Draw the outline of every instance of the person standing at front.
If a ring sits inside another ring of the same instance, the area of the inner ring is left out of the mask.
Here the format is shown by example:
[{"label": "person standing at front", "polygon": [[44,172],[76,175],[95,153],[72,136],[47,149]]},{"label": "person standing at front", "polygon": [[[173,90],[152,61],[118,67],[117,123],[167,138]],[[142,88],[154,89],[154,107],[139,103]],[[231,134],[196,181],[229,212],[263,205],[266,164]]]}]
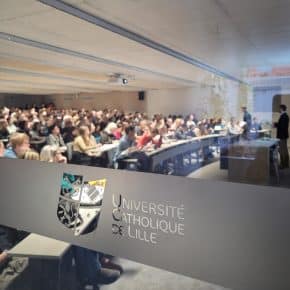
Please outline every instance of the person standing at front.
[{"label": "person standing at front", "polygon": [[252,124],[252,117],[250,113],[248,111],[246,105],[242,106],[243,118],[244,125],[243,126],[243,130],[244,128],[243,134],[244,138],[249,139],[250,139],[250,132]]},{"label": "person standing at front", "polygon": [[277,129],[277,138],[280,139],[280,150],[279,150],[281,162],[281,169],[288,168],[289,166],[289,154],[288,150],[287,141],[289,137],[289,117],[287,113],[287,109],[286,105],[281,104],[283,105],[280,105],[280,112],[281,114],[279,119],[277,123],[273,124]]}]

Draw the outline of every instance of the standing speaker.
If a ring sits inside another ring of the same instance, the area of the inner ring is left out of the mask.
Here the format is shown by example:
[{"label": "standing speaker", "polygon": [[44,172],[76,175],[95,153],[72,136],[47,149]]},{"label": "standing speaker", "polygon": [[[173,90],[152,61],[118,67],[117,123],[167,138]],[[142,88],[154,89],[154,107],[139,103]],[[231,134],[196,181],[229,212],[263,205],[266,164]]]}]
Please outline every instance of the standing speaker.
[{"label": "standing speaker", "polygon": [[138,98],[140,101],[144,101],[145,97],[145,92],[143,91],[139,91],[138,94]]}]

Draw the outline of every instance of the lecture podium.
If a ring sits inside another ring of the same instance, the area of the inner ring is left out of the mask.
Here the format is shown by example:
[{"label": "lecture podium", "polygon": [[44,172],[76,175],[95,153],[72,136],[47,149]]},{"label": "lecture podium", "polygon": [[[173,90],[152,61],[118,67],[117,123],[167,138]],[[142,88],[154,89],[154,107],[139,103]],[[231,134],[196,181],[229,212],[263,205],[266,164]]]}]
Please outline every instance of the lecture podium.
[{"label": "lecture podium", "polygon": [[230,145],[228,155],[228,177],[229,181],[256,184],[267,185],[271,184],[274,178],[279,183],[278,158],[278,148],[279,140],[275,139],[258,139],[256,140],[242,141]]}]

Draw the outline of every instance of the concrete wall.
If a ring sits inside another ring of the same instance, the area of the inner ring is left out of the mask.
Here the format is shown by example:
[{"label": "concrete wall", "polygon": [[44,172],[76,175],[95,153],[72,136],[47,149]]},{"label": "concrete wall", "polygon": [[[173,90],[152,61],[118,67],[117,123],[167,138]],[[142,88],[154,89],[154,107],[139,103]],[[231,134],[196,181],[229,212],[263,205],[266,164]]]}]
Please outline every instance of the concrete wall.
[{"label": "concrete wall", "polygon": [[0,94],[0,107],[4,106],[5,104],[4,100],[5,96],[4,94]]},{"label": "concrete wall", "polygon": [[79,108],[94,109],[115,108],[127,111],[133,111],[146,112],[150,115],[157,113],[163,113],[164,115],[173,114],[181,114],[185,115],[194,112],[199,118],[208,117],[223,117],[228,120],[232,115],[237,118],[241,118],[241,113],[240,106],[247,103],[251,111],[252,97],[251,90],[246,86],[240,85],[234,82],[225,80],[219,87],[210,87],[200,86],[193,88],[150,90],[146,92],[144,101],[138,100],[138,92],[117,92],[117,91],[105,93],[84,93],[76,95],[62,95],[40,96],[0,96],[0,104],[10,106],[22,106],[35,103],[37,104],[53,102],[57,108]]},{"label": "concrete wall", "polygon": [[282,96],[281,103],[286,105],[288,109],[287,109],[289,113],[290,111],[290,94],[283,94]]},{"label": "concrete wall", "polygon": [[40,105],[44,103],[45,101],[45,96],[29,95],[20,95],[4,94],[0,94],[0,107],[3,106],[14,107],[12,106],[19,107],[23,107],[26,105],[34,105],[32,104]]},{"label": "concrete wall", "polygon": [[220,88],[204,87],[188,88],[182,89],[160,90],[151,90],[146,93],[146,111],[150,114],[161,112],[164,114],[184,114],[184,115],[194,112],[199,118],[208,117],[222,117],[228,120],[232,115],[237,118],[241,118],[241,105],[246,104],[249,108],[250,111],[252,107],[252,93],[249,87],[228,81],[226,81]]},{"label": "concrete wall", "polygon": [[59,108],[76,108],[95,109],[97,110],[107,108],[115,108],[127,111],[145,111],[145,102],[139,101],[137,92],[109,92],[107,93],[83,93],[76,95],[53,95],[45,98],[47,102],[52,102]]}]

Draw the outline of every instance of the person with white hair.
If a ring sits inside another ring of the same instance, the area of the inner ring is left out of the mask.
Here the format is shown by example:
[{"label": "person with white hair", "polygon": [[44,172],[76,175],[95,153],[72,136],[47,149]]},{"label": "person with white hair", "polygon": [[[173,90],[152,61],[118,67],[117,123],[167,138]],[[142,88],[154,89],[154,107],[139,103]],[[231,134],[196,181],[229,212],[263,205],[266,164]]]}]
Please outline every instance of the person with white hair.
[{"label": "person with white hair", "polygon": [[62,154],[60,150],[57,146],[55,146],[47,145],[43,147],[40,153],[40,161],[50,162],[63,163],[67,163],[67,158],[64,156]]},{"label": "person with white hair", "polygon": [[40,161],[51,162],[53,162],[53,154],[54,146],[48,145],[47,145],[43,147],[40,153]]},{"label": "person with white hair", "polygon": [[242,133],[242,129],[237,123],[234,117],[232,117],[231,116],[230,121],[227,126],[227,130],[230,135],[238,135]]},{"label": "person with white hair", "polygon": [[112,122],[108,123],[108,124],[104,130],[108,135],[113,136],[115,131],[118,129],[117,124],[113,122]]}]

